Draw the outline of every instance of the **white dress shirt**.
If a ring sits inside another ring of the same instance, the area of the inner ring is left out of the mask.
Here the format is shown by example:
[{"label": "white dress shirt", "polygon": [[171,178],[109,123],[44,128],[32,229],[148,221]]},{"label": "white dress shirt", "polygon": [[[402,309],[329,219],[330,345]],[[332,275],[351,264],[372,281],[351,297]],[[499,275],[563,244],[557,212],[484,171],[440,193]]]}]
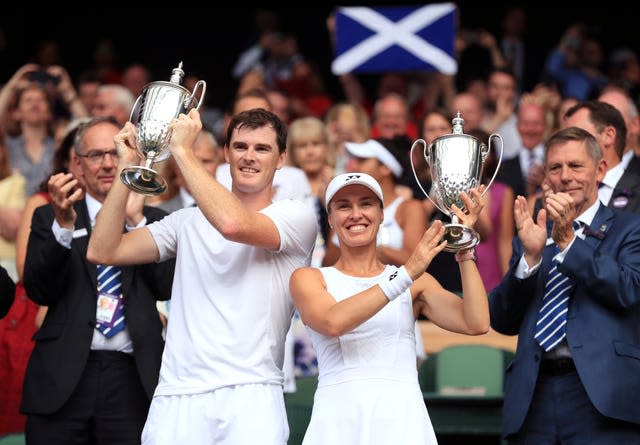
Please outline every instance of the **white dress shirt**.
[{"label": "white dress shirt", "polygon": [[624,173],[624,167],[622,163],[618,163],[615,167],[612,168],[607,171],[600,186],[599,185],[598,193],[599,199],[606,205],[608,205],[616,185]]}]

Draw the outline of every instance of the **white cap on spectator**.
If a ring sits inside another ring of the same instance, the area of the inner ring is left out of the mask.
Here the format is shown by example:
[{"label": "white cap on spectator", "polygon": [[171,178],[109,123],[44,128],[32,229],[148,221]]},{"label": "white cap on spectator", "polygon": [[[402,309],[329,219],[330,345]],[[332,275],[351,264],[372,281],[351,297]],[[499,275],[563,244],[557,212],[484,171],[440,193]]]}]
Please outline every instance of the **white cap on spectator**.
[{"label": "white cap on spectator", "polygon": [[364,173],[352,172],[354,173],[346,173],[335,176],[328,185],[325,194],[325,201],[327,209],[331,200],[338,191],[347,186],[354,185],[362,185],[372,190],[382,203],[384,204],[383,193],[379,184],[372,176]]},{"label": "white cap on spectator", "polygon": [[391,170],[395,177],[400,177],[403,172],[403,168],[399,162],[387,148],[377,141],[373,139],[370,139],[362,143],[345,142],[345,147],[350,154],[359,158],[375,158]]}]

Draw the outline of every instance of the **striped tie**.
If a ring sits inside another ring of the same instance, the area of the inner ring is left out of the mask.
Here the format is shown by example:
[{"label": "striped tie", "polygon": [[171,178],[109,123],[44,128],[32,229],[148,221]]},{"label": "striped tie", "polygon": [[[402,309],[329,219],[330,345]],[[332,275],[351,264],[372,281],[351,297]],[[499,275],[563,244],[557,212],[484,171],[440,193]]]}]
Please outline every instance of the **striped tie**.
[{"label": "striped tie", "polygon": [[[559,344],[566,336],[566,328],[569,296],[573,288],[574,283],[572,279],[561,273],[558,269],[558,263],[554,260],[552,263],[552,267],[549,272],[541,309],[538,314],[536,325],[536,332],[534,337],[538,343],[545,351],[549,351]],[[557,245],[553,245],[553,257],[560,251]],[[580,227],[580,223],[574,222],[574,231]]]},{"label": "striped tie", "polygon": [[125,325],[124,308],[121,289],[120,268],[108,265],[97,265],[97,276],[99,305],[111,305],[115,306],[112,310],[108,307],[102,308],[98,307],[98,313],[111,315],[109,320],[103,319],[106,316],[99,317],[95,327],[107,337],[111,337],[124,329]]}]

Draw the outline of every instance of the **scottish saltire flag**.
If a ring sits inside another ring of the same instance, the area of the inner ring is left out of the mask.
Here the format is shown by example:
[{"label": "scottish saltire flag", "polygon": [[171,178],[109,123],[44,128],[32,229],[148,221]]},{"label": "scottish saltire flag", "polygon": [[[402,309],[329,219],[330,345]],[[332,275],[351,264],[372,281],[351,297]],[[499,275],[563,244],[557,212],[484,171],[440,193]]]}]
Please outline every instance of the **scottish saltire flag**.
[{"label": "scottish saltire flag", "polygon": [[457,63],[454,52],[456,21],[456,6],[452,3],[439,3],[422,6],[388,7],[345,7],[337,9],[336,18],[336,57],[332,64],[332,72],[337,75],[352,72],[369,72],[425,70],[453,74],[457,73]]}]

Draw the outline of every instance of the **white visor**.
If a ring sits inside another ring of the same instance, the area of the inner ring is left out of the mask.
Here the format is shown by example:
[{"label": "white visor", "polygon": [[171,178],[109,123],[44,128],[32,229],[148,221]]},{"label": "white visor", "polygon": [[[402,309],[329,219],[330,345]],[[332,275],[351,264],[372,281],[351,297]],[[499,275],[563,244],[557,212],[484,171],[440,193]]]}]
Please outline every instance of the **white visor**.
[{"label": "white visor", "polygon": [[373,139],[370,139],[362,143],[345,142],[345,147],[350,154],[356,157],[365,159],[368,158],[375,158],[391,170],[395,177],[399,178],[403,172],[403,168],[399,162],[387,148],[377,141]]},{"label": "white visor", "polygon": [[347,186],[358,184],[365,186],[374,192],[376,196],[380,199],[381,203],[384,203],[383,194],[379,183],[371,176],[367,174],[354,172],[355,173],[346,173],[335,176],[328,185],[325,194],[325,203],[327,210],[331,200],[338,191]]}]

